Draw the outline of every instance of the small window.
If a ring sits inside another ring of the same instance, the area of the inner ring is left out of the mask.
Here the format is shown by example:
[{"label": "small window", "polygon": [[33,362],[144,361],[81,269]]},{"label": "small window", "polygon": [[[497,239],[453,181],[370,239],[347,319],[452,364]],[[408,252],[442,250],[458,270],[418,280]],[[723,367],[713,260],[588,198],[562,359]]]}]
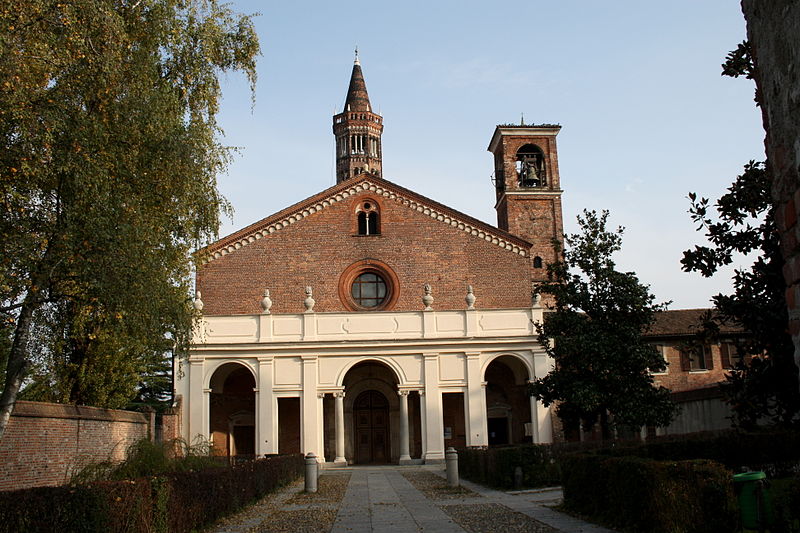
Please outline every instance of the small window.
[{"label": "small window", "polygon": [[543,262],[541,257],[537,256],[536,256],[533,261],[533,267],[537,269],[541,269],[543,266]]},{"label": "small window", "polygon": [[731,342],[722,342],[720,345],[720,352],[722,367],[726,369],[735,369],[739,367],[743,364],[745,365],[749,364],[751,357],[750,355],[743,355],[737,346],[737,345]]},{"label": "small window", "polygon": [[380,234],[379,215],[378,207],[376,203],[368,200],[361,203],[357,208],[357,215],[358,235],[376,235]]},{"label": "small window", "polygon": [[684,371],[703,371],[713,369],[713,361],[710,346],[690,346],[684,347],[681,351],[681,366]]},{"label": "small window", "polygon": [[[654,346],[659,354],[662,358],[666,364],[668,364],[667,351],[667,347],[662,344],[656,344]],[[651,371],[651,373],[657,375],[666,374],[668,367],[666,367],[662,370],[656,371]]]}]

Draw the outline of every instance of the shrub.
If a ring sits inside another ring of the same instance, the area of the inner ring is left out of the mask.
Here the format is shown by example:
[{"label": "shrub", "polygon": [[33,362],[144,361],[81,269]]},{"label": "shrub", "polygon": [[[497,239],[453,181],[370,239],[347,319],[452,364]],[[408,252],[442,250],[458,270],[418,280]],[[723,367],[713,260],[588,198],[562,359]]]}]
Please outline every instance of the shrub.
[{"label": "shrub", "polygon": [[[148,533],[152,532],[187,533],[201,528],[253,501],[300,476],[304,466],[303,456],[298,454],[271,457],[228,467],[215,462],[213,467],[195,471],[190,469],[132,480],[102,481],[71,486],[34,488],[0,493],[0,533],[27,533],[61,531],[84,533]],[[144,462],[151,465],[161,464],[161,459],[153,459],[148,448],[143,448],[142,455],[151,458]],[[93,472],[100,472],[103,468],[95,468]],[[115,472],[125,471],[129,466]]]},{"label": "shrub", "polygon": [[92,462],[87,464],[71,476],[71,484],[75,485],[104,480],[126,480],[159,475],[175,472],[197,470],[222,466],[219,461],[210,455],[210,450],[207,444],[199,443],[192,445],[181,439],[160,443],[156,443],[146,439],[142,439],[129,446],[126,451],[126,458],[123,462],[106,461]]},{"label": "shrub", "polygon": [[637,457],[611,457],[598,454],[573,454],[562,457],[564,503],[567,508],[613,526],[638,531],[665,533],[719,531],[733,531],[736,527],[737,515],[733,491],[731,472],[715,462],[703,460],[693,461],[658,461]]}]

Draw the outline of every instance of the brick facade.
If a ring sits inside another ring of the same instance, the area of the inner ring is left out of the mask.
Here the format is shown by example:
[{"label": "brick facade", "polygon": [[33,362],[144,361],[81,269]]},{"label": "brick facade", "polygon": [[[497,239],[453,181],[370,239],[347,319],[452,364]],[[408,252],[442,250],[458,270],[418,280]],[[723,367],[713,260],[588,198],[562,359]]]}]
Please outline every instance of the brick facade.
[{"label": "brick facade", "polygon": [[[253,233],[260,237],[198,267],[197,285],[202,294],[204,313],[211,315],[258,313],[264,289],[271,290],[272,312],[295,313],[303,311],[304,286],[312,286],[316,312],[351,310],[340,294],[340,281],[350,265],[372,259],[386,265],[396,276],[396,300],[390,311],[422,310],[423,284],[430,283],[435,300],[434,308],[440,310],[464,309],[467,285],[472,285],[481,309],[527,307],[531,302],[530,243],[379,178],[372,176],[344,182],[220,241],[202,252],[211,255],[239,243]],[[356,209],[367,200],[377,205],[380,219],[380,235],[361,235],[357,234]],[[299,212],[309,214],[265,235],[260,228],[275,227],[275,222]],[[380,187],[381,195],[369,189],[342,194],[359,186],[365,180]],[[338,196],[342,199],[316,209],[321,203]]]}]

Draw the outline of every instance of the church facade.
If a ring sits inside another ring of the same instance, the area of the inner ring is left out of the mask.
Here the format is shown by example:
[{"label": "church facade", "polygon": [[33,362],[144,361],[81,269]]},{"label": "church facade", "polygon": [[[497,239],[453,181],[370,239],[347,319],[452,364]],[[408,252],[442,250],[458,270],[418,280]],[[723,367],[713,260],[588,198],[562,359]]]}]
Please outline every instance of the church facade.
[{"label": "church facade", "polygon": [[545,278],[545,265],[556,258],[552,242],[563,234],[556,140],[558,125],[499,125],[487,148],[495,156],[494,185],[498,224],[494,227],[384,179],[381,140],[384,119],[372,110],[360,64],[356,58],[343,111],[332,118],[336,147],[337,184],[217,241],[198,252],[196,307],[201,313],[187,360],[182,362],[175,389],[183,400],[182,436],[191,441],[198,435],[210,440],[219,452],[230,455],[312,452],[321,460],[342,464],[439,462],[447,447],[553,441],[552,413],[527,393],[527,383],[552,369],[552,361],[538,342],[534,324],[542,319],[543,308],[531,285]]}]

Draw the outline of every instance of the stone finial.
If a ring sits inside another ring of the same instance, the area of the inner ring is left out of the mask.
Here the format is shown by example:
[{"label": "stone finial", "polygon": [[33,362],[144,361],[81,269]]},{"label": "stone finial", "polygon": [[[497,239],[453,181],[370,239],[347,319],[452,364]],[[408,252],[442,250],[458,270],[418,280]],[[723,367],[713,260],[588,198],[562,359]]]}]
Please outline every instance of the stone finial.
[{"label": "stone finial", "polygon": [[465,299],[467,305],[467,309],[471,310],[475,310],[474,304],[476,300],[472,286],[468,284],[467,289],[467,293]]},{"label": "stone finial", "polygon": [[204,304],[201,298],[201,291],[197,289],[195,297],[193,301],[193,305],[194,309],[200,312],[203,310]]},{"label": "stone finial", "polygon": [[306,297],[304,300],[304,305],[306,310],[305,312],[309,313],[313,312],[313,309],[316,302],[312,296],[312,290],[311,286],[305,286],[305,293]]},{"label": "stone finial", "polygon": [[532,296],[532,307],[535,308],[540,308],[541,306],[541,294],[537,292],[534,292]]},{"label": "stone finial", "polygon": [[431,306],[434,301],[434,298],[432,294],[432,289],[430,284],[425,283],[423,287],[424,291],[424,296],[422,297],[422,301],[425,306],[424,310],[429,311],[433,310]]},{"label": "stone finial", "polygon": [[262,310],[263,314],[270,314],[270,310],[273,304],[273,303],[270,297],[270,290],[266,288],[264,292],[264,296],[260,303]]}]

